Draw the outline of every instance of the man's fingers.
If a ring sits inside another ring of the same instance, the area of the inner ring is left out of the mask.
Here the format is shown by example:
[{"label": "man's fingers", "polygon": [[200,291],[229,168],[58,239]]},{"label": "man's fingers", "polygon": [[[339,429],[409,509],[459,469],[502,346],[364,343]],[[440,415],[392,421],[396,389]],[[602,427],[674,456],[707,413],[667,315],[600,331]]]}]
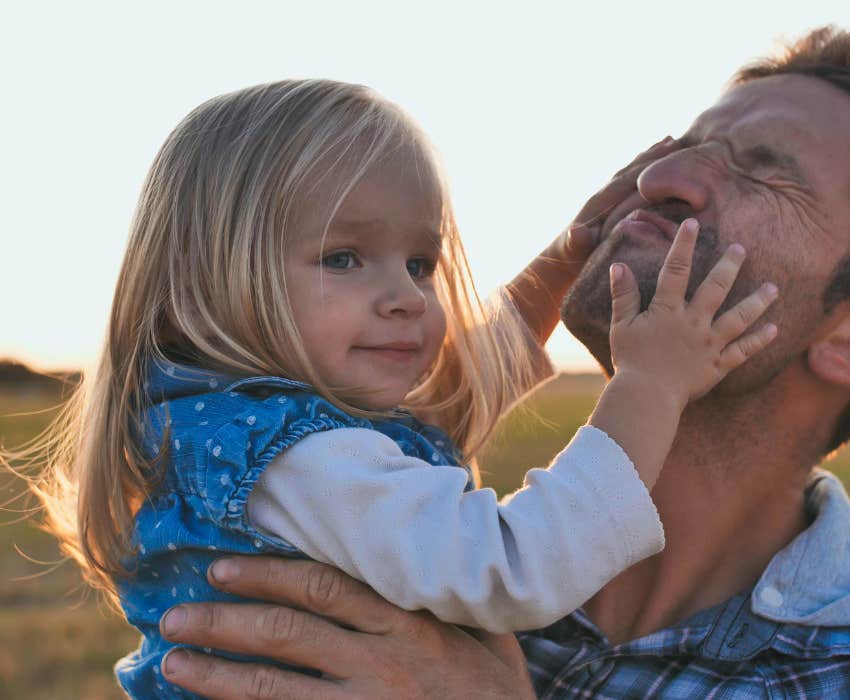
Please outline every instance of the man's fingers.
[{"label": "man's fingers", "polygon": [[720,355],[720,369],[724,374],[733,370],[768,345],[777,335],[777,326],[771,323],[763,326],[757,330],[742,337],[727,346]]},{"label": "man's fingers", "polygon": [[278,605],[270,605],[220,602],[184,604],[169,610],[159,623],[163,636],[171,641],[200,647],[220,649],[236,653],[272,658],[296,665],[311,666],[339,677],[351,676],[367,660],[368,650],[364,652],[363,645],[350,643],[356,633],[338,626],[318,616]]},{"label": "man's fingers", "polygon": [[215,561],[209,569],[208,578],[211,584],[217,588],[240,596],[274,602],[307,610],[365,632],[384,634],[391,630],[399,611],[367,586],[333,567],[313,561],[260,556],[242,557],[235,556]]},{"label": "man's fingers", "polygon": [[691,271],[691,264],[699,226],[695,219],[686,219],[679,227],[661,270],[659,276],[655,294],[650,306],[665,309],[671,309],[683,303]]},{"label": "man's fingers", "polygon": [[633,274],[628,266],[622,263],[613,263],[610,269],[610,273],[612,305],[612,314],[611,323],[612,327],[622,322],[630,322],[640,311],[640,294]]},{"label": "man's fingers", "polygon": [[342,700],[346,693],[334,682],[315,678],[294,672],[289,672],[269,666],[228,661],[222,658],[183,649],[174,649],[166,656],[161,669],[166,680],[212,700],[321,700]]},{"label": "man's fingers", "polygon": [[728,343],[733,341],[737,338],[759,318],[778,296],[778,289],[773,283],[765,283],[760,288],[719,317],[714,324],[714,329],[719,335],[722,341]]},{"label": "man's fingers", "polygon": [[480,630],[468,630],[478,641],[505,664],[516,673],[518,677],[528,678],[528,671],[527,662],[520,646],[514,634],[495,634]]},{"label": "man's fingers", "polygon": [[[738,275],[746,255],[744,248],[738,244],[732,244],[725,252],[696,290],[691,301],[690,306],[702,314],[713,317],[729,293]],[[744,330],[743,327],[738,334]]]}]

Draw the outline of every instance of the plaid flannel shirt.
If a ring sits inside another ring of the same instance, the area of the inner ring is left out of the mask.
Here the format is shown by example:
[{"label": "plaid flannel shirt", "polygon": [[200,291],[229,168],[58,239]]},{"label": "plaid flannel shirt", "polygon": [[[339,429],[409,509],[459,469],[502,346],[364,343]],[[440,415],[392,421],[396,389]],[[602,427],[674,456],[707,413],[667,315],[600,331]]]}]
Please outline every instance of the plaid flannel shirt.
[{"label": "plaid flannel shirt", "polygon": [[722,700],[737,698],[803,699],[824,698],[850,698],[850,502],[839,480],[826,472],[818,471],[807,489],[806,502],[812,524],[785,548],[775,555],[754,588],[671,627],[619,645],[612,645],[581,610],[545,629],[519,635],[537,695],[541,698],[587,698],[618,700],[634,698],[668,698]]}]

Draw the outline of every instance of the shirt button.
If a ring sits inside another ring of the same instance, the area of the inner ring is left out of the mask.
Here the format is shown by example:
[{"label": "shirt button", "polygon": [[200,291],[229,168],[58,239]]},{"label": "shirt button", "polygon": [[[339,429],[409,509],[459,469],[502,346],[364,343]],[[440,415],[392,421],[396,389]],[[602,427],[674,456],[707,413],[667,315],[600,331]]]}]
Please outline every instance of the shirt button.
[{"label": "shirt button", "polygon": [[760,598],[765,604],[771,607],[778,607],[782,606],[784,599],[779,590],[772,586],[765,586],[760,592]]}]

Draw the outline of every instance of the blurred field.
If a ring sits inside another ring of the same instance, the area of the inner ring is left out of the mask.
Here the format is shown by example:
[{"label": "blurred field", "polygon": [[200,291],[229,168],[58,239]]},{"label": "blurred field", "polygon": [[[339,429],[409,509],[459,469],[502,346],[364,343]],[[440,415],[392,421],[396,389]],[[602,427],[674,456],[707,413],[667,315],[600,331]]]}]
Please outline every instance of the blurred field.
[{"label": "blurred field", "polygon": [[[137,634],[121,620],[98,605],[93,596],[85,597],[78,574],[70,563],[53,566],[59,559],[57,548],[32,518],[16,523],[14,512],[0,513],[0,605],[0,700],[101,700],[123,698],[112,677],[111,668],[114,661],[136,645]],[[518,487],[527,468],[546,465],[585,420],[603,383],[597,375],[561,375],[532,397],[526,410],[520,409],[506,418],[480,462],[485,484],[502,493]],[[33,413],[57,403],[57,395],[43,394],[16,397],[0,395],[0,442],[7,446],[18,444],[34,435],[46,424],[51,412]],[[828,465],[850,484],[850,454],[845,450],[832,459]],[[5,475],[0,476],[1,501],[7,501],[20,491],[20,484]],[[18,550],[36,562],[28,561]]]}]

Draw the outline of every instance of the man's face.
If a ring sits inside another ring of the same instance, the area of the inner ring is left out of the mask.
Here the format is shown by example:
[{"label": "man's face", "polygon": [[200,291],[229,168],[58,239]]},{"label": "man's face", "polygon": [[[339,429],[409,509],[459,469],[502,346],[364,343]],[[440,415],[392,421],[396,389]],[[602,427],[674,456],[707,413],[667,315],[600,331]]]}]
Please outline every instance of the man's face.
[{"label": "man's face", "polygon": [[615,261],[627,263],[638,278],[644,309],[653,296],[657,277],[678,224],[687,217],[697,218],[701,224],[689,293],[693,291],[726,248],[737,241],[747,249],[748,258],[723,309],[735,304],[765,281],[777,283],[781,296],[764,317],[779,326],[779,338],[735,375],[749,374],[747,385],[768,379],[801,354],[824,316],[823,292],[850,247],[850,96],[824,81],[807,76],[787,75],[755,80],[731,89],[712,108],[700,115],[680,141],[683,148],[649,165],[639,176],[637,192],[614,209],[604,224],[601,242],[563,303],[564,323],[611,372],[608,336],[611,308],[607,268]]}]

